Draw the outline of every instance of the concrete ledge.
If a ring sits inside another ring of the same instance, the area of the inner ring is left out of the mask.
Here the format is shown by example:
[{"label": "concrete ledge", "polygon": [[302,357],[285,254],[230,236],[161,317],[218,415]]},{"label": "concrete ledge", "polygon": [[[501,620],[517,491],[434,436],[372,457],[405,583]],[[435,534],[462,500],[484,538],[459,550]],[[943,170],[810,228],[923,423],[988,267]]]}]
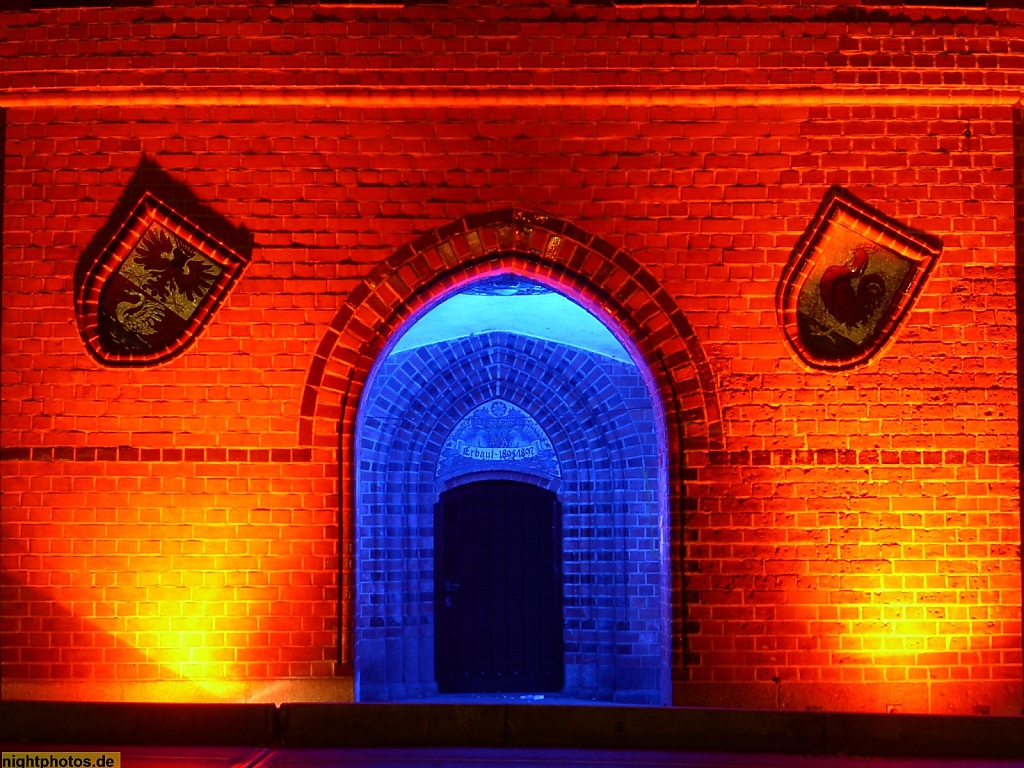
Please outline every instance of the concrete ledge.
[{"label": "concrete ledge", "polygon": [[277,709],[273,704],[197,704],[0,701],[0,741],[11,742],[129,745],[193,745],[197,746],[270,745],[276,741]]},{"label": "concrete ledge", "polygon": [[210,746],[357,747],[487,747],[590,748],[944,757],[1024,758],[1024,716],[945,716],[752,710],[544,705],[400,704],[196,704],[73,703],[0,701],[0,740],[7,743]]},{"label": "concrete ledge", "polygon": [[1024,716],[969,716],[887,715],[852,713],[823,713],[825,751],[833,753],[898,756],[958,757],[1024,757]]},{"label": "concrete ledge", "polygon": [[310,705],[282,705],[281,742],[286,747],[358,747],[469,746],[548,747],[790,753],[811,754],[833,753],[887,756],[1008,757],[1024,756],[1024,717],[996,717],[897,715],[714,709],[538,705],[456,705],[402,704]]},{"label": "concrete ledge", "polygon": [[281,744],[286,747],[351,747],[374,746],[411,747],[443,746],[498,747],[506,744],[506,707],[502,705],[404,704],[352,704],[346,705],[286,704],[281,707]]},{"label": "concrete ledge", "polygon": [[566,746],[604,748],[751,752],[820,753],[825,748],[819,713],[781,712],[746,710],[612,707],[508,706],[508,745],[513,746],[550,747]]}]

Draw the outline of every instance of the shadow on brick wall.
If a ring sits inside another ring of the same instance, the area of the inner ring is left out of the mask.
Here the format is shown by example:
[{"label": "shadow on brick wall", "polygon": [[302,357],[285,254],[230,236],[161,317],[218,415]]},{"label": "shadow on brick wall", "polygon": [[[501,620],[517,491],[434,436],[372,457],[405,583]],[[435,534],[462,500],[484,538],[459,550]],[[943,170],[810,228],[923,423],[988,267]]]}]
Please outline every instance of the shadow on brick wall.
[{"label": "shadow on brick wall", "polygon": [[248,262],[253,251],[254,235],[243,226],[235,226],[201,200],[184,184],[172,178],[154,160],[143,157],[105,224],[96,234],[82,252],[76,265],[74,276],[75,295],[79,297],[84,282],[91,268],[147,191],[207,234],[224,244]]},{"label": "shadow on brick wall", "polygon": [[[7,569],[0,576],[0,592],[3,596],[4,614],[9,627],[3,634],[3,653],[4,698],[9,698],[19,682],[44,681],[56,687],[70,681],[88,681],[96,684],[95,694],[111,682],[102,678],[101,667],[117,664],[132,671],[136,679],[180,679],[180,675],[168,667],[150,659],[146,652],[134,646],[113,630],[115,619],[105,620],[95,615],[95,606],[89,615],[81,615],[82,607],[60,600],[59,588],[41,588],[29,584],[27,575]],[[27,554],[27,544],[17,548]]]}]

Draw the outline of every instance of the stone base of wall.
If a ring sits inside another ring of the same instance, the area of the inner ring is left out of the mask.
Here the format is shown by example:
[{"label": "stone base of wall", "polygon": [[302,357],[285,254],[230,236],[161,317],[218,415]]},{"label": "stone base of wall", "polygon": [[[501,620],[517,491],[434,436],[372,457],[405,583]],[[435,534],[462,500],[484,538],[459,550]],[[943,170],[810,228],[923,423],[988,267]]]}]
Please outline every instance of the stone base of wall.
[{"label": "stone base of wall", "polygon": [[168,681],[124,682],[113,684],[107,681],[4,681],[0,687],[0,701],[66,701],[71,702],[92,701],[113,702],[250,703],[329,702],[345,703],[354,701],[353,677],[339,677],[332,679],[292,679],[248,681],[230,680],[216,682]]},{"label": "stone base of wall", "polygon": [[[897,714],[1024,715],[1024,682],[936,682],[880,684],[784,683],[674,683],[673,706],[799,711],[868,712]],[[4,682],[0,688],[0,701],[70,701],[247,703],[354,702],[353,678],[341,677],[333,679],[246,681],[225,681],[217,684],[182,681],[132,682],[99,685],[93,681],[36,682],[24,681]],[[559,696],[549,696],[553,704],[559,703]]]}]

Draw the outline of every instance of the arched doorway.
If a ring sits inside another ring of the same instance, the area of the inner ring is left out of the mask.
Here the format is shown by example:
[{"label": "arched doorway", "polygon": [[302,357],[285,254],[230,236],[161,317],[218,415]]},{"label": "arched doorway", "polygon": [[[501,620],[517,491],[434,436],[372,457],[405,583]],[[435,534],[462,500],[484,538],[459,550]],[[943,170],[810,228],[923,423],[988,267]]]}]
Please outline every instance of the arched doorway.
[{"label": "arched doorway", "polygon": [[[341,674],[355,671],[358,700],[371,700],[360,684],[361,671],[387,663],[382,649],[385,622],[380,618],[376,643],[356,653],[357,640],[365,635],[361,626],[377,617],[357,582],[358,522],[364,515],[363,486],[357,479],[362,444],[357,434],[369,384],[394,339],[419,316],[462,286],[502,272],[530,278],[562,292],[597,314],[628,345],[658,412],[659,498],[662,568],[671,586],[662,593],[664,626],[672,628],[662,647],[665,690],[685,680],[687,634],[686,605],[682,566],[682,518],[690,482],[715,453],[726,450],[721,407],[711,366],[699,340],[675,300],[648,269],[613,244],[569,222],[541,213],[510,208],[475,214],[428,231],[384,260],[353,290],[325,330],[309,367],[298,422],[299,444],[315,459],[336,466],[339,496],[338,653]],[[383,699],[407,696],[401,691],[392,694],[382,682]],[[400,641],[390,644],[393,651],[402,646]],[[405,654],[411,664],[417,654]]]},{"label": "arched doorway", "polygon": [[[659,704],[668,701],[669,573],[664,447],[658,436],[659,417],[642,371],[606,327],[561,294],[527,280],[526,298],[495,299],[507,324],[455,328],[461,315],[479,323],[485,308],[471,302],[462,314],[445,310],[443,328],[423,338],[413,325],[379,362],[366,389],[357,420],[355,662],[359,700],[429,699],[445,693],[545,693],[573,699]],[[524,573],[501,546],[512,522],[533,519],[532,538],[543,537],[547,544],[516,556],[530,557],[529,582],[515,589],[548,589],[544,601],[534,595],[532,613],[514,618],[507,614],[521,610],[493,597]],[[465,284],[445,305],[506,280],[499,275]],[[465,529],[445,515],[450,504],[462,510],[471,498],[478,505]],[[540,534],[555,516],[509,509],[543,502],[547,510],[560,510],[561,525]],[[554,326],[534,328],[534,335],[507,317],[557,318]],[[534,635],[529,644],[498,637],[528,626]],[[506,564],[485,578],[476,571],[470,588],[461,572],[494,567],[499,559]],[[447,563],[453,547],[471,550],[466,561]],[[454,541],[446,538],[452,525],[459,529]],[[510,662],[509,654],[534,654]]]}]

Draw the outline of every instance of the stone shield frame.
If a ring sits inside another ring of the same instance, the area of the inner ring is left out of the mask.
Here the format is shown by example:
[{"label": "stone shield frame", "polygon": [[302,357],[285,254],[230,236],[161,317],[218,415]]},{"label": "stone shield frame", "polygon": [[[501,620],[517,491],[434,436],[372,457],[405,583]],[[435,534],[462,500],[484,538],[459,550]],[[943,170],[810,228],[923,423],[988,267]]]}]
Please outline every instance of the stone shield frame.
[{"label": "stone shield frame", "polygon": [[76,298],[76,313],[81,337],[91,355],[104,365],[141,367],[157,364],[176,357],[195,341],[246,266],[248,261],[148,192],[144,194],[91,267]]},{"label": "stone shield frame", "polygon": [[780,281],[776,300],[778,319],[790,346],[802,362],[814,369],[843,370],[869,361],[888,343],[922,288],[942,246],[874,210],[838,187],[828,191],[817,213],[794,250]]},{"label": "stone shield frame", "polygon": [[338,450],[340,511],[339,660],[343,673],[352,671],[354,592],[352,544],[355,524],[355,433],[361,397],[375,366],[400,328],[468,283],[493,274],[512,273],[544,284],[576,301],[600,318],[638,358],[661,407],[668,468],[668,507],[671,529],[673,670],[681,670],[684,662],[684,594],[682,574],[682,523],[688,469],[706,464],[708,452],[725,450],[722,416],[712,369],[698,339],[676,301],[646,269],[625,252],[573,224],[542,214],[510,208],[463,218],[424,234],[383,261],[349,296],[323,336],[309,369],[300,412],[299,444],[316,449]]}]

